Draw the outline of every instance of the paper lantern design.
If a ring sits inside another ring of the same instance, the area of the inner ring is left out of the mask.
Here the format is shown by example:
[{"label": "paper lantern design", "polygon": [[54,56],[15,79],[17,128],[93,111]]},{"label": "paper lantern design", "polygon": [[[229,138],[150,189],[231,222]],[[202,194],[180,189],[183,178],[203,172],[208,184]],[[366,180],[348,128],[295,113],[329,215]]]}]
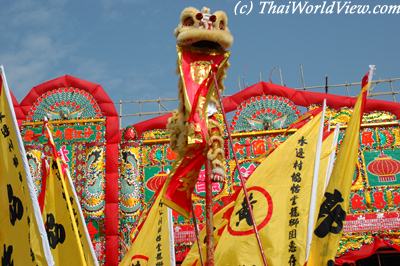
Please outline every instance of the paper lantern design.
[{"label": "paper lantern design", "polygon": [[377,176],[378,176],[379,183],[380,182],[391,182],[396,181],[396,176],[400,171],[400,162],[397,160],[387,155],[382,151],[375,159],[368,164],[367,168],[369,172]]},{"label": "paper lantern design", "polygon": [[159,173],[155,175],[147,181],[146,185],[148,189],[154,192],[156,192],[158,189],[164,182],[168,176],[168,173],[166,172],[162,169]]}]

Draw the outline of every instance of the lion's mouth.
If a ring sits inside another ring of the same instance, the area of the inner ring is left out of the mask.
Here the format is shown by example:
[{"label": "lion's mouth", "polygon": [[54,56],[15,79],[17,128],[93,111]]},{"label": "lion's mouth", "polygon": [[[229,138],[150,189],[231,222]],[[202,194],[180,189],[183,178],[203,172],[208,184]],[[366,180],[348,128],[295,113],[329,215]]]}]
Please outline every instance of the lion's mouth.
[{"label": "lion's mouth", "polygon": [[204,49],[219,50],[223,50],[222,46],[219,43],[211,41],[205,40],[200,40],[202,41],[198,41],[191,44],[192,47],[197,48]]}]

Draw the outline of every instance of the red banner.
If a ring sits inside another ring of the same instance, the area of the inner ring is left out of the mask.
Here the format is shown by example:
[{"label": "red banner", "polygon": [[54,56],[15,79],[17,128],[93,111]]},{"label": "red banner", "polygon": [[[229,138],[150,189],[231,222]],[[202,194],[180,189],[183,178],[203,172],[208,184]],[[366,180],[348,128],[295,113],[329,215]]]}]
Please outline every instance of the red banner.
[{"label": "red banner", "polygon": [[182,49],[178,48],[178,54],[179,58],[178,62],[182,81],[183,104],[188,113],[187,121],[189,129],[187,139],[187,150],[183,158],[176,163],[174,168],[169,177],[166,191],[164,197],[166,204],[184,216],[189,217],[191,209],[191,196],[198,178],[201,168],[204,164],[206,159],[206,151],[208,138],[207,111],[208,104],[214,88],[213,77],[214,73],[219,76],[227,60],[229,53],[204,53],[204,51],[193,49]]}]

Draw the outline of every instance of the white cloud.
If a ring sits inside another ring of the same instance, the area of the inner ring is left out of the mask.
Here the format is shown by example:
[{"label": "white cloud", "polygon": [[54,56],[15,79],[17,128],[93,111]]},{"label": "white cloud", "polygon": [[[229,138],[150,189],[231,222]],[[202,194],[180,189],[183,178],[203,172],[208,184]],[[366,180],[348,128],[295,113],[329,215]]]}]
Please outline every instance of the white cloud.
[{"label": "white cloud", "polygon": [[0,64],[3,64],[11,87],[19,100],[21,100],[31,87],[49,78],[56,73],[57,66],[59,66],[66,57],[67,53],[72,49],[74,45],[66,44],[61,41],[58,37],[60,26],[62,22],[64,0],[41,2],[30,0],[16,0],[3,5],[0,11],[0,36],[2,44],[2,48],[0,51]]},{"label": "white cloud", "polygon": [[66,56],[69,49],[69,47],[55,41],[51,36],[44,34],[32,34],[23,38],[18,42],[18,46],[13,49],[15,51],[4,51],[0,52],[0,59],[2,64],[4,64],[7,76],[10,83],[10,86],[19,99],[24,96],[33,85],[49,78],[49,74],[54,72],[54,70]]}]

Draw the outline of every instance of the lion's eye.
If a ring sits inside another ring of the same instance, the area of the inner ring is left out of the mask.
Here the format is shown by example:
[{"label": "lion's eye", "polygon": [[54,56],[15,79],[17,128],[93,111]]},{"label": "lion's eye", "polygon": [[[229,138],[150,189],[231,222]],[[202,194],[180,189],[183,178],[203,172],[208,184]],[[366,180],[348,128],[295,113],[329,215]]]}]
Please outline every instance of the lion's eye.
[{"label": "lion's eye", "polygon": [[188,17],[184,19],[183,24],[185,26],[192,26],[194,25],[194,21],[192,17]]},{"label": "lion's eye", "polygon": [[219,23],[219,29],[221,30],[225,30],[225,23],[222,19]]},{"label": "lion's eye", "polygon": [[210,18],[209,18],[211,22],[215,22],[216,20],[216,16],[215,15],[211,15]]},{"label": "lion's eye", "polygon": [[197,13],[196,15],[196,19],[199,20],[201,20],[203,18],[203,14],[201,13]]}]

